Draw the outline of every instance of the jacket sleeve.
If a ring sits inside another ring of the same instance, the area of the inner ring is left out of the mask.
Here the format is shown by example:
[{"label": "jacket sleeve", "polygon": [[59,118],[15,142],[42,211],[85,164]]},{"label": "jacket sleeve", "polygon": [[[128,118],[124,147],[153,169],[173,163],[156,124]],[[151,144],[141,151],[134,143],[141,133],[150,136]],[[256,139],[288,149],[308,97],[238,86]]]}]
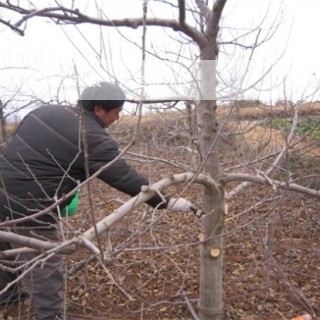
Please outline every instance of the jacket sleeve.
[{"label": "jacket sleeve", "polygon": [[[120,191],[132,196],[136,196],[141,191],[141,187],[144,186],[149,185],[149,181],[128,164],[125,160],[119,159],[101,173],[98,178]],[[103,140],[96,144],[95,148],[89,152],[89,160],[90,174],[92,174],[99,170],[101,167],[114,160],[119,155],[119,151],[116,142],[107,135],[105,135]],[[153,207],[157,207],[162,209],[167,207],[167,203],[161,197],[157,195],[146,202]],[[165,198],[168,202],[168,198],[166,195]]]}]

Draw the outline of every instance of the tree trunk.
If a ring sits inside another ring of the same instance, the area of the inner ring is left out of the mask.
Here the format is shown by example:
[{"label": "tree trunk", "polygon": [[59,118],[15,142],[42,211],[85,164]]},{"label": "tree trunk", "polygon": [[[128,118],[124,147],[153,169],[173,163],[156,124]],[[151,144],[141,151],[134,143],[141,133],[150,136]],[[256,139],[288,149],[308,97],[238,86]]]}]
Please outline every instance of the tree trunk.
[{"label": "tree trunk", "polygon": [[[200,248],[200,285],[199,310],[199,316],[201,320],[222,320],[224,316],[223,291],[223,237],[221,237],[224,227],[224,216],[225,206],[224,191],[223,187],[219,186],[214,190],[205,189],[203,197],[203,208],[207,215],[203,218],[202,227],[203,237],[204,241]],[[216,92],[215,60],[217,56],[217,48],[214,40],[206,48],[201,49],[201,66],[200,64],[202,99],[198,107],[200,131],[199,141],[203,165],[203,171],[207,173],[217,182],[221,176],[221,169],[218,154],[218,147],[219,141],[216,111],[217,106],[215,98],[212,94]]]},{"label": "tree trunk", "polygon": [[[223,233],[224,223],[224,214],[225,208],[224,191],[222,187],[217,190],[205,190],[203,198],[203,208],[205,212],[210,213],[202,220],[202,227],[204,243],[200,246],[200,286],[199,309],[199,315],[201,320],[219,320],[223,319],[224,310],[223,303],[223,286],[222,282],[223,274],[223,239],[220,235]],[[199,106],[200,116],[201,114],[200,123],[201,130],[200,143],[203,157],[207,155],[204,171],[212,176],[217,181],[220,174],[220,167],[217,150],[217,133],[215,111],[215,101],[202,101]]]}]

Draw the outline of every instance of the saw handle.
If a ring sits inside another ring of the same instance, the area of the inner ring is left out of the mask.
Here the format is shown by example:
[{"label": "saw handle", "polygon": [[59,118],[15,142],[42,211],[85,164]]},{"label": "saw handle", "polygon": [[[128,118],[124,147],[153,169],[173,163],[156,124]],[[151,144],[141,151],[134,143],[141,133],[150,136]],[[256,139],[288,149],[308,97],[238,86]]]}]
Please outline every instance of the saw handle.
[{"label": "saw handle", "polygon": [[197,206],[192,205],[190,208],[195,215],[196,217],[200,218],[205,215],[207,214],[199,208],[195,207]]}]

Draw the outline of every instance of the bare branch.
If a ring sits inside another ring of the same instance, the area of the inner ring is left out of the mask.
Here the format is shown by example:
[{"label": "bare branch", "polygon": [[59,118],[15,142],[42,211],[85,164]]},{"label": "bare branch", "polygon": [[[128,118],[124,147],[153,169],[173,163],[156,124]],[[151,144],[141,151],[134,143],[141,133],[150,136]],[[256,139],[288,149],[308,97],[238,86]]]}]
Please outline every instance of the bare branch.
[{"label": "bare branch", "polygon": [[48,251],[52,250],[59,249],[58,251],[68,254],[72,253],[75,249],[75,243],[84,244],[83,239],[79,239],[75,238],[73,239],[64,241],[61,243],[46,241],[30,237],[19,235],[12,232],[0,231],[0,237],[1,241],[11,243],[21,246],[23,248],[7,250],[0,253],[1,258],[14,254],[21,253],[30,252],[30,248],[40,251]]},{"label": "bare branch", "polygon": [[205,19],[205,21],[209,21],[208,20],[211,14],[211,11],[207,5],[204,0],[195,0],[196,3],[202,15]]},{"label": "bare branch", "polygon": [[[185,183],[194,181],[201,184],[205,185],[208,189],[217,188],[216,183],[209,177],[205,175],[196,175],[192,173],[188,172],[174,175],[172,177],[163,179],[152,185],[153,186],[143,188],[142,192],[137,195],[129,200],[121,206],[115,211],[97,223],[96,228],[98,234],[99,234],[107,230],[129,212],[139,205],[145,202],[157,193],[171,185],[181,183]],[[83,233],[83,236],[91,240],[93,239],[95,235],[94,228],[92,227]]]},{"label": "bare branch", "polygon": [[219,31],[219,23],[221,18],[222,12],[227,1],[228,0],[216,0],[214,3],[211,15],[210,16],[208,22],[206,34],[209,38],[210,39],[216,39]]},{"label": "bare branch", "polygon": [[179,22],[181,26],[184,26],[185,24],[185,13],[186,15],[185,9],[186,11],[185,6],[185,1],[183,0],[178,0],[179,12]]},{"label": "bare branch", "polygon": [[[300,111],[299,105],[296,105],[294,109],[294,114],[292,126],[284,145],[282,149],[274,161],[270,166],[268,170],[267,169],[264,175],[268,177],[280,163],[288,151],[295,134],[299,121],[299,109]],[[245,182],[236,187],[231,193],[230,191],[229,197],[231,198],[251,185],[251,184],[250,180],[249,180]]]},{"label": "bare branch", "polygon": [[172,96],[164,97],[166,96],[160,97],[151,98],[141,100],[139,99],[127,99],[126,101],[130,102],[131,103],[139,103],[140,101],[144,104],[150,104],[161,103],[170,102],[189,101],[194,102],[194,97],[185,95],[181,96]]},{"label": "bare branch", "polygon": [[27,237],[10,232],[0,231],[0,237],[1,241],[17,244],[36,249],[41,250],[48,250],[53,248],[54,244],[53,242],[40,240],[32,238]]},{"label": "bare branch", "polygon": [[[15,11],[23,15],[23,18],[16,22],[15,26],[18,26],[30,19],[34,17],[43,17],[55,19],[57,24],[68,23],[78,24],[83,23],[95,24],[96,25],[114,27],[124,27],[137,28],[144,25],[144,23],[149,26],[157,26],[171,28],[175,31],[183,32],[195,41],[201,47],[206,45],[207,40],[197,29],[185,24],[181,25],[178,21],[171,19],[164,19],[150,18],[145,21],[141,18],[123,19],[114,19],[112,20],[96,18],[85,15],[79,12],[79,10],[72,10],[64,7],[46,8],[39,10],[29,10],[5,4],[0,2],[0,7]],[[55,11],[62,11],[62,13],[58,13]]]},{"label": "bare branch", "polygon": [[[179,174],[161,180],[149,187],[147,186],[136,196],[127,201],[112,213],[81,234],[69,240],[66,240],[60,243],[55,243],[47,241],[44,241],[15,234],[16,233],[10,232],[0,231],[0,241],[8,242],[42,251],[56,250],[68,254],[72,253],[76,249],[72,246],[76,244],[84,246],[96,254],[99,254],[99,250],[91,241],[103,232],[108,230],[112,226],[135,208],[148,200],[153,196],[169,186],[180,183],[187,183],[194,182],[199,183],[209,188],[217,188],[215,182],[209,177],[205,175],[198,175],[189,172],[185,173]],[[9,252],[5,250],[3,256],[8,256]],[[12,253],[16,253],[16,250],[8,250]],[[0,257],[3,255],[0,252]]]},{"label": "bare branch", "polygon": [[268,185],[274,188],[274,189],[278,188],[290,191],[292,191],[308,195],[315,197],[320,198],[320,191],[306,187],[293,183],[284,182],[270,178],[265,175],[261,176],[258,175],[256,176],[248,174],[235,173],[231,173],[229,174],[225,174],[225,175],[222,180],[226,184],[233,181],[242,181],[261,184]]},{"label": "bare branch", "polygon": [[193,307],[192,308],[192,303],[191,305],[190,301],[185,292],[182,293],[186,303],[191,314],[194,320],[200,320]]},{"label": "bare branch", "polygon": [[5,21],[2,19],[0,19],[0,23],[1,23],[7,26],[18,33],[20,34],[18,35],[24,36],[24,31],[20,30],[17,26],[13,25],[9,22]]}]

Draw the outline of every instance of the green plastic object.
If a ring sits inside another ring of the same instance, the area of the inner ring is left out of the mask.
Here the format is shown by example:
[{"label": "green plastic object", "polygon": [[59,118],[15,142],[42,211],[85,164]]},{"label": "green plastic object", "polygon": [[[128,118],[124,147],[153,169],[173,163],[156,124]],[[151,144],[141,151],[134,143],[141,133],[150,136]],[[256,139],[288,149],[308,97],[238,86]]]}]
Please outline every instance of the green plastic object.
[{"label": "green plastic object", "polygon": [[71,202],[66,207],[62,209],[60,213],[62,217],[67,217],[72,216],[76,214],[78,210],[78,204],[80,191],[79,190],[73,198]]}]

